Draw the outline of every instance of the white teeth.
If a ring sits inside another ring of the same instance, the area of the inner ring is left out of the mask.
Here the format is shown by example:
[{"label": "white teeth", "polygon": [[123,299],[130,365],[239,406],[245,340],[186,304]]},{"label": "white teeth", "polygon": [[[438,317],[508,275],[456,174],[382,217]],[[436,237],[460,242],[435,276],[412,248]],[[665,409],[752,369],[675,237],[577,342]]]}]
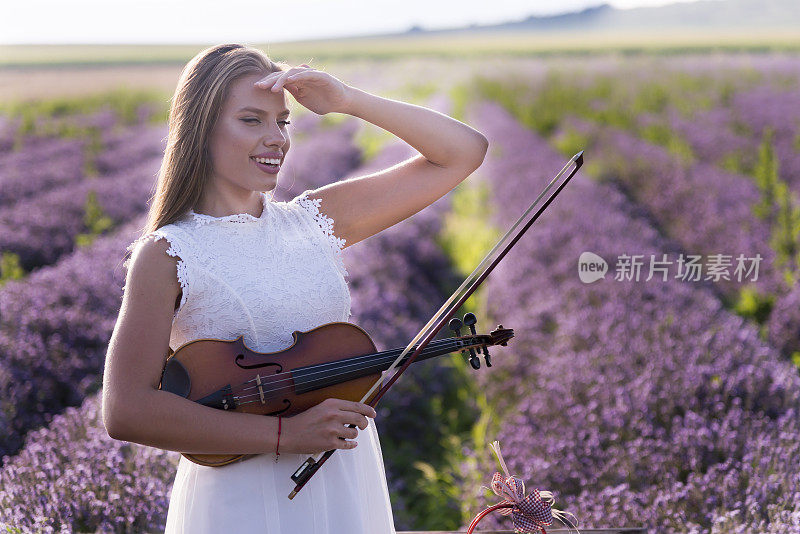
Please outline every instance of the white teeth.
[{"label": "white teeth", "polygon": [[252,159],[253,159],[258,162],[266,164],[267,163],[277,165],[281,164],[280,163],[280,158],[257,158],[253,157]]}]

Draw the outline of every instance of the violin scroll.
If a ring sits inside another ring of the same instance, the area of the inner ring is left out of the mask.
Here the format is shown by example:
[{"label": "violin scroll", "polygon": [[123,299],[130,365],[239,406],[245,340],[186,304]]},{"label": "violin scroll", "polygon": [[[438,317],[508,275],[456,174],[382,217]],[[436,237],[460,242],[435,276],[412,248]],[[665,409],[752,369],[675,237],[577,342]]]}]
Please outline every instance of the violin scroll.
[{"label": "violin scroll", "polygon": [[490,355],[487,348],[488,345],[499,345],[506,346],[508,340],[514,336],[513,329],[504,329],[501,324],[487,336],[479,336],[476,331],[476,327],[477,319],[474,313],[469,312],[464,315],[463,321],[457,317],[453,317],[448,323],[448,327],[455,333],[457,337],[461,338],[461,329],[465,324],[469,327],[472,339],[484,339],[488,337],[486,341],[474,344],[470,343],[470,346],[464,348],[460,352],[466,357],[468,354],[468,360],[472,368],[476,370],[480,369],[480,361],[474,346],[479,347],[484,356],[487,367],[491,367]]}]

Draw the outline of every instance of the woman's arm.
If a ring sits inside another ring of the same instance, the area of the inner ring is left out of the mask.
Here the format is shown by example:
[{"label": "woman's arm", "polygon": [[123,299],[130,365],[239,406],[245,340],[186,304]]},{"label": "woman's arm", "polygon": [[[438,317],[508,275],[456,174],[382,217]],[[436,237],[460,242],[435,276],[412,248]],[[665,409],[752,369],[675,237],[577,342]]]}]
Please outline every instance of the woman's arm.
[{"label": "woman's arm", "polygon": [[334,112],[346,113],[361,118],[394,134],[420,152],[417,156],[375,173],[340,181],[318,188],[309,196],[320,199],[319,210],[334,221],[333,232],[336,237],[344,239],[347,247],[382,231],[422,210],[449,192],[482,164],[489,144],[485,136],[462,122],[431,109],[374,95],[346,84],[327,73],[303,66],[283,72],[270,74],[254,85],[274,92],[284,87],[300,104],[319,114]]},{"label": "woman's arm", "polygon": [[[113,438],[186,453],[203,454],[257,454],[274,452],[277,441],[277,418],[273,417],[213,409],[157,388],[168,346],[175,302],[179,289],[176,273],[176,258],[166,255],[168,244],[165,240],[146,240],[134,250],[127,276],[126,289],[118,319],[109,343],[104,371],[102,405],[103,422],[109,435]],[[375,417],[374,409],[364,404],[340,399],[328,399],[322,403],[292,417],[283,419],[279,452],[294,453],[314,453],[337,448],[352,448],[354,442],[340,438],[354,439],[357,435],[357,429],[344,428],[348,424],[355,424],[363,430],[367,424],[366,417]]]},{"label": "woman's arm", "polygon": [[[165,254],[169,244],[164,240],[147,240],[134,250],[126,280],[126,289],[118,318],[109,343],[104,371],[102,404],[103,420],[108,433],[113,438],[186,453],[229,453],[244,454],[274,451],[277,438],[277,418],[250,414],[225,412],[201,405],[174,394],[157,389],[168,345],[175,301],[180,289],[176,275],[176,259]],[[282,448],[286,443],[282,434]]]},{"label": "woman's arm", "polygon": [[402,139],[418,151],[430,162],[441,167],[477,168],[483,162],[488,146],[488,141],[484,135],[464,123],[434,110],[420,106],[374,95],[352,86],[347,86],[347,100],[340,112],[356,116],[388,131]]}]

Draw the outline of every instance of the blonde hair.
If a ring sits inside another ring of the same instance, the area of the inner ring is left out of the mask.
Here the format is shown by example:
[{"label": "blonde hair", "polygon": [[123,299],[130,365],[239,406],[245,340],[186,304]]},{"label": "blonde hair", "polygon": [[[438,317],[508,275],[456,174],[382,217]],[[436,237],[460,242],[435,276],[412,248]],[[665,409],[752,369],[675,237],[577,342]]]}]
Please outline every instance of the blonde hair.
[{"label": "blonde hair", "polygon": [[291,65],[281,62],[274,62],[261,50],[241,44],[219,44],[203,50],[193,57],[183,69],[170,105],[167,144],[151,200],[146,224],[142,232],[142,237],[163,226],[176,221],[199,201],[212,172],[209,144],[212,131],[220,115],[232,82],[243,75],[252,74],[268,74],[289,69]]}]

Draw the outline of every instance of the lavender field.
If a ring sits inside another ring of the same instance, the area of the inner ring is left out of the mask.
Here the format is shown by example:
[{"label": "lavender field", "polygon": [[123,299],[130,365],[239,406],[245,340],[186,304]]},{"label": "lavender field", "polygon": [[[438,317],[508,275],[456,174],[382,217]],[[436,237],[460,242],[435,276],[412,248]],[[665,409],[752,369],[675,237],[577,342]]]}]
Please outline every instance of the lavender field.
[{"label": "lavender field", "polygon": [[[327,68],[355,86],[451,114],[482,132],[491,142],[485,162],[470,178],[421,213],[344,251],[354,322],[370,333],[380,350],[406,345],[574,152],[584,150],[585,166],[460,312],[475,311],[481,333],[501,323],[516,332],[508,346],[491,349],[493,367],[473,371],[460,354],[414,365],[379,404],[377,420],[397,530],[463,530],[480,510],[500,500],[486,488],[498,466],[488,444],[498,439],[510,469],[531,488],[554,491],[556,508],[575,514],[581,528],[643,526],[651,533],[800,533],[800,113],[800,56],[773,54],[623,58],[615,56],[499,59],[494,63],[412,61]],[[109,438],[98,415],[103,360],[123,295],[125,249],[141,229],[168,133],[156,98],[141,96],[102,108],[75,104],[70,112],[6,110],[0,117],[0,510],[0,530],[11,532],[162,532],[178,454]],[[304,190],[388,167],[416,153],[406,144],[355,118],[298,113],[289,129],[293,142],[274,198],[287,201]],[[589,282],[579,276],[580,256],[589,251],[607,262],[605,277]],[[496,514],[481,521],[481,529],[512,529],[510,518]],[[430,71],[440,76],[414,85],[406,82]]]}]

